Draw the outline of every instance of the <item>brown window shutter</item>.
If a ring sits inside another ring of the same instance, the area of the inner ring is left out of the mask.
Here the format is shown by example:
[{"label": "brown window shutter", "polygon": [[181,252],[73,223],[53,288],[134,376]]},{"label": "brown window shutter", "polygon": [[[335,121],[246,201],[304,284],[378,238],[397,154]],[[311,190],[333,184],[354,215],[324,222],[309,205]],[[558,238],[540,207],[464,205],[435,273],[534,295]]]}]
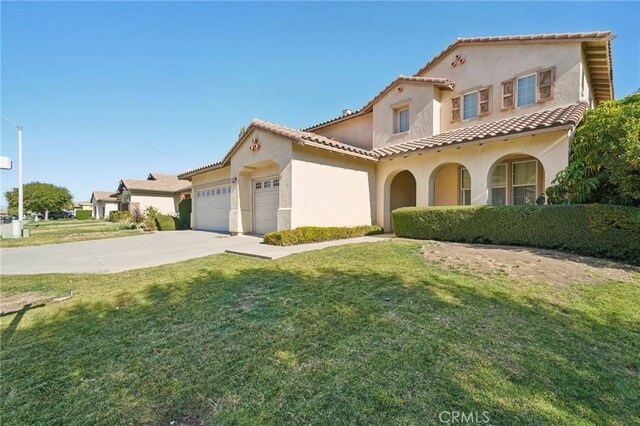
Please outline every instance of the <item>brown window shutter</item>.
[{"label": "brown window shutter", "polygon": [[461,98],[459,96],[451,99],[452,103],[452,107],[451,120],[453,122],[458,122],[461,120],[460,105]]},{"label": "brown window shutter", "polygon": [[479,110],[478,116],[485,116],[491,114],[491,98],[492,93],[491,86],[479,89],[478,101],[479,105],[478,112]]},{"label": "brown window shutter", "polygon": [[554,67],[549,69],[543,70],[538,72],[537,79],[538,84],[537,89],[537,95],[538,102],[542,102],[547,101],[553,99],[554,91],[555,75],[555,71]]},{"label": "brown window shutter", "polygon": [[515,79],[503,82],[502,81],[501,94],[501,110],[510,110],[515,108]]}]

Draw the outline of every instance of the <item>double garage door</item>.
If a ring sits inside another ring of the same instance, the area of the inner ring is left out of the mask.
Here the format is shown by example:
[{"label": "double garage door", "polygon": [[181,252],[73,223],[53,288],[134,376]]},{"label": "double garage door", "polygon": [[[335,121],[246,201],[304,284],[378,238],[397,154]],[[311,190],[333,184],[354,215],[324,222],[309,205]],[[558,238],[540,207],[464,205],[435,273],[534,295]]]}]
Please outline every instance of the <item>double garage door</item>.
[{"label": "double garage door", "polygon": [[228,232],[229,228],[229,215],[231,195],[231,188],[227,185],[222,186],[214,186],[197,190],[195,194],[195,229],[214,231]]},{"label": "double garage door", "polygon": [[[194,207],[195,219],[194,229],[225,232],[229,232],[229,215],[231,195],[231,189],[229,185],[223,185],[204,188],[196,190]],[[263,234],[277,230],[277,212],[279,205],[279,177],[257,179],[253,181],[253,234]]]}]

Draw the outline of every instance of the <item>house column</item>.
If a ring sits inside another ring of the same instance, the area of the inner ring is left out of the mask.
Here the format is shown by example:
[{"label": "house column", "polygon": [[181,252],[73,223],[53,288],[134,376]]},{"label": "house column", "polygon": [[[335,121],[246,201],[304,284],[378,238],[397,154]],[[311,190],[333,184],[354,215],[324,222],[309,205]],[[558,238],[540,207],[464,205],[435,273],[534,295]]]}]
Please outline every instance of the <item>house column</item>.
[{"label": "house column", "polygon": [[472,167],[467,168],[471,178],[471,205],[487,205],[489,198],[489,190],[487,178],[491,164],[486,164],[482,163]]},{"label": "house column", "polygon": [[293,221],[292,206],[293,178],[293,166],[294,160],[290,160],[283,168],[279,163],[280,176],[279,189],[279,205],[277,213],[277,231],[284,230],[293,229],[295,225]]}]

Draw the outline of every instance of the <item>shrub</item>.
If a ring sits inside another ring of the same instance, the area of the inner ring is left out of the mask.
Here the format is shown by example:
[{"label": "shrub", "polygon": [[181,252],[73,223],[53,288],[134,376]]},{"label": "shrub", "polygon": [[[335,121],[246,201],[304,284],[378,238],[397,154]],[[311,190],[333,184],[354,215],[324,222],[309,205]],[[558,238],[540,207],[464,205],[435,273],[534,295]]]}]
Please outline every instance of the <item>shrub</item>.
[{"label": "shrub", "polygon": [[78,210],[75,215],[77,220],[87,220],[92,218],[92,212],[88,210]]},{"label": "shrub", "polygon": [[128,211],[110,211],[108,220],[115,223],[118,222],[122,222],[128,219],[131,215],[132,214]]},{"label": "shrub", "polygon": [[160,231],[181,230],[182,228],[180,220],[176,217],[168,215],[158,215],[155,219],[157,229]]},{"label": "shrub", "polygon": [[179,217],[181,221],[184,228],[189,229],[191,228],[190,223],[191,214],[192,210],[192,201],[189,197],[188,199],[184,199],[180,201],[178,205]]},{"label": "shrub", "polygon": [[144,221],[145,217],[144,213],[137,207],[131,210],[130,220],[136,225],[141,223]]},{"label": "shrub", "polygon": [[383,232],[382,228],[378,226],[363,225],[354,227],[302,227],[291,230],[287,230],[269,233],[265,234],[263,238],[266,244],[283,246],[342,239],[358,237],[369,235],[379,234]]},{"label": "shrub", "polygon": [[591,204],[586,205],[508,206],[433,207],[425,208],[410,207],[398,209],[393,212],[394,229],[397,236],[411,238],[473,243],[482,243],[525,246],[566,250],[587,255],[606,257],[640,263],[640,208],[610,205]]}]

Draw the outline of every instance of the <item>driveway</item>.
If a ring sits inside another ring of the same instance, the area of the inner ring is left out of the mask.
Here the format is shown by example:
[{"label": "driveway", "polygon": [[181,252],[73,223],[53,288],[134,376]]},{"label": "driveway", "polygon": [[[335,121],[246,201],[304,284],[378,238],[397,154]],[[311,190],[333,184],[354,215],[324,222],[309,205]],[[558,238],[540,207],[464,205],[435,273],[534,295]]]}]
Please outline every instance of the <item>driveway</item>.
[{"label": "driveway", "polygon": [[367,237],[287,247],[279,247],[262,244],[262,238],[254,236],[239,236],[231,237],[225,234],[199,231],[171,231],[135,236],[40,246],[0,249],[0,274],[16,274],[67,273],[106,273],[162,265],[225,252],[249,255],[263,258],[272,259],[286,256],[290,254],[319,249],[331,246],[380,240],[373,237]]}]

